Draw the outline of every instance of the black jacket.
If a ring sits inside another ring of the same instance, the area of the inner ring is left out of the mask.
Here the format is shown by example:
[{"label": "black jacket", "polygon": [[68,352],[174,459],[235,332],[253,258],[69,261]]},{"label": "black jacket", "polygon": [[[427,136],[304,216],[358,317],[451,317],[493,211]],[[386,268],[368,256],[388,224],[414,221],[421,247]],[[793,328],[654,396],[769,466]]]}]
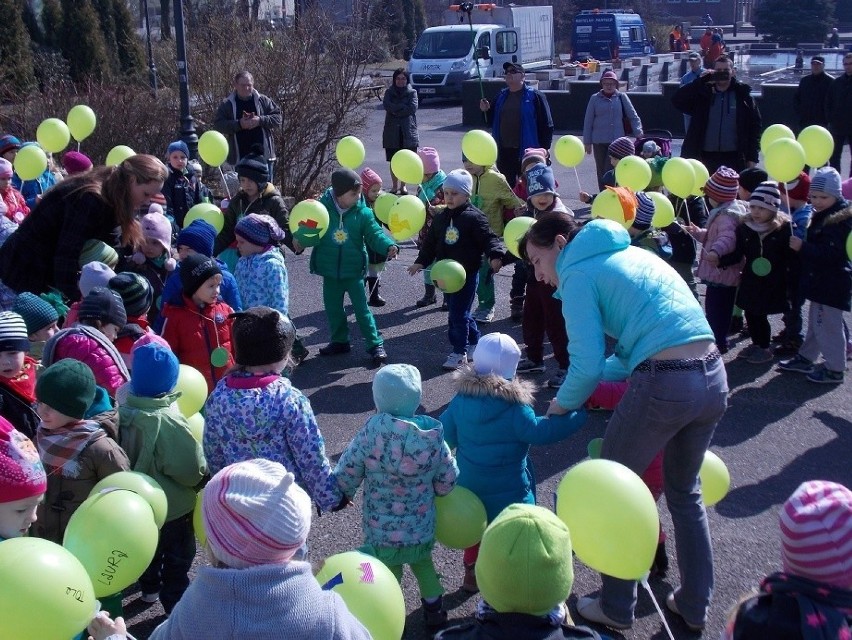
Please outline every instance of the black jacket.
[{"label": "black jacket", "polygon": [[696,257],[696,242],[680,225],[678,220],[684,223],[691,222],[701,228],[705,228],[708,216],[708,211],[702,199],[696,196],[688,196],[684,205],[684,200],[672,194],[668,196],[674,208],[677,221],[662,229],[667,233],[672,249],[672,256],[670,261],[679,263],[692,264]]},{"label": "black jacket", "polygon": [[417,148],[419,143],[416,114],[418,107],[418,101],[417,92],[408,84],[406,87],[401,89],[394,86],[387,88],[383,98],[383,106],[386,113],[382,136],[382,147],[388,149]]},{"label": "black jacket", "polygon": [[[236,94],[232,93],[217,107],[213,127],[228,138],[229,146],[228,162],[234,166],[240,158],[248,154],[250,150],[250,145],[246,145],[242,136],[243,130],[240,125],[240,120],[236,104]],[[282,122],[282,115],[281,108],[269,97],[254,90],[253,95],[255,106],[255,112],[260,118],[260,126],[263,134],[264,154],[267,160],[275,159],[274,131],[281,128]]]},{"label": "black jacket", "polygon": [[489,615],[487,619],[457,626],[444,630],[436,636],[434,640],[602,640],[603,637],[596,632],[584,626],[578,627],[566,625],[555,627],[542,617],[518,613],[498,613]]},{"label": "black jacket", "polygon": [[183,228],[183,223],[187,212],[191,207],[204,201],[209,195],[209,191],[201,182],[194,172],[185,173],[168,166],[169,172],[168,176],[161,191],[166,200],[166,209],[165,213],[171,216],[178,228]]},{"label": "black jacket", "polygon": [[852,76],[844,74],[832,82],[827,93],[826,108],[826,114],[829,129],[833,134],[842,135],[852,134],[852,118],[850,114],[852,110]]},{"label": "black jacket", "polygon": [[[680,111],[691,116],[690,125],[683,143],[682,156],[688,158],[701,158],[714,91],[711,84],[705,82],[701,76],[692,82],[679,88],[672,97],[672,103]],[[738,151],[746,162],[759,162],[759,142],[761,130],[761,116],[756,103],[751,95],[751,87],[732,78],[729,90],[736,93],[736,107]]]},{"label": "black jacket", "polygon": [[5,385],[0,384],[0,415],[10,422],[14,427],[35,442],[36,433],[39,422],[39,418],[32,404]]},{"label": "black jacket", "polygon": [[[468,202],[464,206],[454,209],[446,209],[435,216],[424,243],[415,262],[427,269],[435,260],[450,259],[460,262],[468,275],[477,273],[482,263],[483,253],[489,258],[504,259],[507,251],[502,241],[491,229],[484,213]],[[448,234],[451,224],[454,229]]]},{"label": "black jacket", "polygon": [[826,112],[827,96],[830,88],[835,78],[825,72],[817,75],[812,74],[804,76],[800,81],[794,99],[794,104],[800,127],[803,128],[812,125],[826,126],[828,122]]},{"label": "black jacket", "polygon": [[801,268],[800,292],[805,299],[850,312],[850,297],[852,297],[852,262],[847,254],[846,247],[847,238],[852,231],[852,205],[845,201],[840,201],[833,206],[821,212],[813,212],[807,232],[806,239],[800,252]]}]

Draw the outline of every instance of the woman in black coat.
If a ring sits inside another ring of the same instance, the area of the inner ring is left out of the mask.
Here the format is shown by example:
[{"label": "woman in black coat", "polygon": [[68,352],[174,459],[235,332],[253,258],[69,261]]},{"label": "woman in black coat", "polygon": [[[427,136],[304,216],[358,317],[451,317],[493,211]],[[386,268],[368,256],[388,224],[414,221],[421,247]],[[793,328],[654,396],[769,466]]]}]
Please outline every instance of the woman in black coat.
[{"label": "woman in black coat", "polygon": [[[419,144],[416,115],[418,104],[417,92],[410,86],[408,73],[402,68],[398,68],[393,75],[392,85],[384,93],[383,104],[386,114],[382,139],[383,147],[386,151],[386,160],[390,162],[394,154],[401,149],[406,149],[416,152]],[[391,191],[402,195],[407,194],[405,183],[396,176],[391,168],[392,187]]]}]

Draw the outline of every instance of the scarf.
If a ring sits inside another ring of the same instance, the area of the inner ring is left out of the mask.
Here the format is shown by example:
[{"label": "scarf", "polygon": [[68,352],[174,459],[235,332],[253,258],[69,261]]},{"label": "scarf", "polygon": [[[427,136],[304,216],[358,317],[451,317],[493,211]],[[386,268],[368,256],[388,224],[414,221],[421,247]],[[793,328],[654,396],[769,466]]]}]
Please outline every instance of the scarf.
[{"label": "scarf", "polygon": [[783,222],[777,215],[771,219],[765,222],[757,222],[748,215],[744,220],[745,225],[757,233],[761,239],[782,226]]},{"label": "scarf", "polygon": [[36,402],[35,392],[36,374],[35,360],[28,356],[25,356],[24,364],[22,369],[16,377],[12,378],[0,378],[0,384],[10,389],[16,395],[25,401],[31,404]]},{"label": "scarf", "polygon": [[803,640],[833,640],[844,637],[849,637],[850,626],[846,616],[842,610],[852,611],[852,591],[813,581],[787,573],[779,572],[766,577],[761,584],[760,591],[775,597],[794,600],[798,606],[800,615],[801,632]]},{"label": "scarf", "polygon": [[90,421],[79,421],[54,430],[47,430],[40,424],[36,435],[37,444],[41,459],[45,466],[58,470],[63,477],[76,478],[80,471],[79,456],[89,445],[107,436],[106,432],[98,423]]}]

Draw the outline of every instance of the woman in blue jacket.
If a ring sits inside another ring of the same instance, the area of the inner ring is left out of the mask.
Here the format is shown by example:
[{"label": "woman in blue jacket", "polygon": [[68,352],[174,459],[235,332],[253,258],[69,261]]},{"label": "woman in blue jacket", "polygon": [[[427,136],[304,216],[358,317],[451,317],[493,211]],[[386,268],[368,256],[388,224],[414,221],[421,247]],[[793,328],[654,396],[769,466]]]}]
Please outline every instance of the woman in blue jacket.
[{"label": "woman in blue jacket", "polygon": [[[712,549],[698,473],[713,433],[726,408],[728,388],[724,365],[701,307],[682,278],[664,262],[643,249],[630,246],[630,236],[622,226],[609,220],[594,220],[584,226],[565,216],[549,215],[540,217],[521,242],[522,256],[533,264],[537,279],[557,287],[570,340],[568,373],[547,413],[558,416],[581,407],[599,381],[629,378],[629,388],[608,424],[600,457],[614,460],[641,474],[660,450],[664,450],[664,476],[666,501],[674,524],[682,584],[667,597],[668,609],[682,616],[692,630],[703,629],[713,587]],[[604,576],[600,598],[581,597],[576,608],[582,617],[621,630],[632,626],[637,583]],[[617,340],[613,356],[605,357],[605,334]]]}]

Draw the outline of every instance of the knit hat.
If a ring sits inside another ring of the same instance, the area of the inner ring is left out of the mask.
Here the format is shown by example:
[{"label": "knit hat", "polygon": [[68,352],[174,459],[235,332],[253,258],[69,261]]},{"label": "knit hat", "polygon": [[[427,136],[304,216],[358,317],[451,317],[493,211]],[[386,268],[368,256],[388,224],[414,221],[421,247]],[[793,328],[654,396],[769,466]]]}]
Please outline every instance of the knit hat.
[{"label": "knit hat", "polygon": [[97,286],[84,297],[79,306],[78,315],[79,320],[85,320],[90,319],[97,320],[105,324],[113,324],[123,329],[127,322],[127,316],[122,299],[118,293],[106,287]]},{"label": "knit hat", "polygon": [[65,153],[62,157],[62,164],[69,176],[86,172],[92,168],[93,164],[90,158],[84,154],[77,151],[72,150]]},{"label": "knit hat", "polygon": [[401,417],[413,417],[420,403],[422,394],[422,385],[420,372],[415,366],[408,364],[392,364],[382,367],[376,374],[373,381],[373,399],[378,412]]},{"label": "knit hat", "polygon": [[94,239],[90,239],[85,242],[79,257],[78,263],[81,269],[87,264],[94,262],[99,262],[113,269],[117,266],[119,258],[115,249],[102,241]]},{"label": "knit hat", "polygon": [[653,200],[645,193],[640,191],[635,193],[637,204],[636,214],[632,224],[633,227],[641,231],[646,230],[650,228],[655,210],[655,205]]},{"label": "knit hat", "polygon": [[61,414],[77,419],[82,419],[95,398],[96,384],[94,376],[90,368],[79,360],[67,358],[58,361],[43,371],[37,378],[35,391],[37,399]]},{"label": "knit hat", "polygon": [[46,492],[46,474],[37,450],[33,442],[22,433],[18,431],[4,418],[0,415],[0,503],[6,503],[42,495]]},{"label": "knit hat", "polygon": [[366,192],[375,184],[382,185],[383,182],[381,176],[369,167],[365,167],[360,174],[361,183],[363,187],[363,191]]},{"label": "knit hat", "polygon": [[15,150],[20,149],[21,145],[21,141],[16,137],[12,135],[7,134],[0,136],[0,156],[11,150]]},{"label": "knit hat", "polygon": [[608,155],[614,157],[619,160],[628,156],[635,155],[635,149],[633,141],[629,137],[623,136],[612,141],[608,148]]},{"label": "knit hat", "polygon": [[150,343],[133,350],[133,366],[130,384],[133,395],[141,397],[153,398],[169,393],[174,389],[177,382],[179,370],[179,361],[170,348],[154,343]]},{"label": "knit hat", "polygon": [[181,262],[179,273],[184,295],[192,296],[209,278],[222,273],[220,268],[213,258],[199,254],[189,256]]},{"label": "knit hat", "polygon": [[494,332],[481,337],[473,352],[473,369],[479,375],[493,374],[509,380],[515,377],[517,365],[520,359],[520,349],[514,339],[510,335]]},{"label": "knit hat", "polygon": [[167,149],[166,156],[170,156],[173,152],[178,151],[184,154],[188,159],[190,156],[189,149],[187,144],[181,140],[170,142]]},{"label": "knit hat", "polygon": [[133,317],[146,315],[153,302],[153,290],[151,284],[145,277],[133,272],[123,272],[118,274],[108,282],[108,287],[120,295],[127,315]]},{"label": "knit hat", "polygon": [[611,70],[606,70],[601,76],[600,80],[601,84],[604,80],[613,80],[618,81],[618,78],[615,73]]},{"label": "knit hat", "polygon": [[769,177],[766,171],[757,167],[751,167],[743,170],[739,175],[739,186],[741,187],[750,193],[762,182],[766,181]]},{"label": "knit hat", "polygon": [[720,166],[708,180],[704,187],[704,191],[707,196],[713,200],[720,203],[732,201],[737,198],[739,183],[739,174],[734,170],[725,166]]},{"label": "knit hat", "polygon": [[208,257],[212,256],[215,240],[217,235],[216,230],[211,224],[204,220],[197,219],[180,231],[177,237],[176,247],[186,246],[192,249],[198,253]]},{"label": "knit hat", "polygon": [[9,161],[4,158],[0,157],[0,179],[11,179],[14,173],[13,165]]},{"label": "knit hat", "polygon": [[155,344],[170,349],[169,343],[162,337],[152,332],[147,332],[136,340],[131,347],[131,354],[135,353],[135,350],[149,344]]},{"label": "knit hat", "polygon": [[471,174],[467,171],[463,169],[457,169],[448,173],[442,186],[445,190],[450,189],[469,196],[472,192],[473,186],[473,180]]},{"label": "knit hat", "polygon": [[843,199],[842,190],[842,180],[837,170],[832,167],[821,167],[816,170],[810,186],[809,194],[818,193],[824,193],[839,199]]},{"label": "knit hat", "polygon": [[153,239],[159,242],[165,251],[169,251],[171,247],[172,228],[171,223],[163,214],[149,213],[142,217],[141,221],[142,232],[146,239]]},{"label": "knit hat", "polygon": [[420,147],[417,153],[423,164],[423,168],[424,174],[428,174],[437,173],[440,169],[440,159],[437,149],[430,147]]},{"label": "knit hat", "polygon": [[542,194],[551,194],[556,195],[555,180],[552,168],[543,163],[539,163],[532,166],[526,171],[525,178],[528,194],[530,197]]},{"label": "knit hat", "polygon": [[249,154],[242,157],[236,164],[235,169],[238,176],[247,178],[257,183],[262,189],[269,181],[269,169],[267,161],[264,156],[262,147],[259,145],[253,145]]},{"label": "knit hat", "polygon": [[280,245],[284,238],[284,233],[271,215],[251,213],[240,219],[235,228],[235,233],[250,243],[262,247]]},{"label": "knit hat", "polygon": [[548,154],[547,150],[543,148],[526,148],[521,159],[520,167],[522,172],[525,173],[530,165],[541,163],[542,164],[547,164]]},{"label": "knit hat", "polygon": [[777,184],[773,181],[767,181],[759,184],[752,193],[748,203],[755,205],[771,210],[777,213],[781,205],[780,194]]},{"label": "knit hat", "polygon": [[82,268],[79,283],[79,289],[84,297],[90,293],[95,287],[107,287],[110,280],[116,275],[112,269],[104,263],[95,261],[85,264]]},{"label": "knit hat", "polygon": [[30,347],[29,336],[29,332],[26,324],[22,316],[13,311],[2,311],[0,314],[0,352],[9,351],[17,351],[28,352]]},{"label": "knit hat", "polygon": [[294,476],[281,464],[263,459],[255,459],[232,464],[219,471],[205,487],[202,500],[202,518],[210,550],[217,559],[232,568],[246,568],[259,565],[283,564],[289,561],[308,538],[311,520],[311,500],[305,491],[296,484]]},{"label": "knit hat", "polygon": [[571,538],[568,528],[555,514],[540,506],[516,503],[508,506],[494,519],[483,534],[475,571],[478,585],[484,600],[496,611],[502,613],[521,613],[540,616],[544,615],[569,596],[574,579]]},{"label": "knit hat", "polygon": [[780,192],[786,190],[788,197],[793,200],[802,201],[807,201],[811,184],[811,179],[808,173],[802,171],[797,178],[790,182],[784,183],[779,182],[777,185]]},{"label": "knit hat", "polygon": [[261,366],[281,362],[289,356],[296,337],[295,327],[291,321],[277,310],[264,306],[257,306],[231,315],[234,319],[232,330],[235,362],[242,366]]},{"label": "knit hat", "polygon": [[840,484],[828,481],[814,480],[802,483],[783,505],[779,515],[783,567],[786,572],[811,580],[849,590],[852,586],[852,491]]},{"label": "knit hat", "polygon": [[19,314],[23,319],[26,325],[26,330],[29,335],[36,333],[41,330],[58,321],[59,316],[55,308],[50,303],[38,296],[30,292],[22,292],[15,299],[13,307],[13,311]]},{"label": "knit hat", "polygon": [[334,196],[337,198],[348,192],[352,191],[362,184],[360,176],[353,170],[348,168],[342,168],[334,171],[331,176],[331,183]]}]

